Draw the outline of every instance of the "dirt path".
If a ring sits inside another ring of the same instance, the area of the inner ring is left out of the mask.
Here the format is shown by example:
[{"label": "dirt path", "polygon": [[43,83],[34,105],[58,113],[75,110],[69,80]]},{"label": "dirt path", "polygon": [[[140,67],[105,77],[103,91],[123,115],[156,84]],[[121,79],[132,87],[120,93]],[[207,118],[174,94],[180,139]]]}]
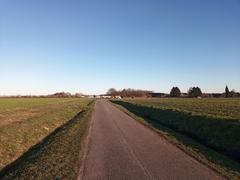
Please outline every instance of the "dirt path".
[{"label": "dirt path", "polygon": [[199,179],[223,179],[222,177],[210,169],[189,156],[146,127],[140,124],[115,107],[109,102],[104,100],[100,100],[96,102],[95,110],[93,114],[92,125],[89,136],[89,142],[86,149],[86,157],[84,161],[80,179],[88,180],[93,179],[123,179],[121,180],[129,179],[133,180],[134,179],[182,179],[186,180]]}]

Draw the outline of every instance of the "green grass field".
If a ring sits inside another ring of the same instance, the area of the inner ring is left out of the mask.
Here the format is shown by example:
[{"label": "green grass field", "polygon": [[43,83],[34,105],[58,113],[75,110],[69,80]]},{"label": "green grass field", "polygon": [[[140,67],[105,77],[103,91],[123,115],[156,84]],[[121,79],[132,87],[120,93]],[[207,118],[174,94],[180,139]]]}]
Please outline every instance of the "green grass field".
[{"label": "green grass field", "polygon": [[36,144],[40,142],[55,130],[65,124],[77,114],[85,109],[92,100],[90,99],[68,98],[28,98],[24,99],[20,98],[1,98],[0,101],[0,169],[12,162],[18,158],[30,148]]},{"label": "green grass field", "polygon": [[136,99],[130,99],[126,101],[132,102],[143,105],[156,107],[157,108],[166,109],[170,109],[184,112],[188,112],[194,115],[206,116],[219,118],[230,119],[235,119],[240,120],[240,98],[205,98],[201,99],[185,98],[153,98],[145,99],[140,98]]},{"label": "green grass field", "polygon": [[122,106],[131,113],[143,119],[150,126],[161,131],[161,132],[166,133],[175,138],[181,143],[188,147],[197,154],[214,163],[222,170],[231,178],[240,178],[240,103],[240,99],[212,99],[172,98],[156,98],[142,99],[125,99],[121,101],[111,101]]}]

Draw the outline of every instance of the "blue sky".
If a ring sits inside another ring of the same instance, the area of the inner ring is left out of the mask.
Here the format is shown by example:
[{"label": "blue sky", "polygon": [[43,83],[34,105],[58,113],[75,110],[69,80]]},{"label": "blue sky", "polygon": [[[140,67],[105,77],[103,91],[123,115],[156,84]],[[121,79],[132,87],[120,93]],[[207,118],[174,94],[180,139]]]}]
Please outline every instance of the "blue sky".
[{"label": "blue sky", "polygon": [[1,0],[0,1],[0,95],[17,94],[48,94],[58,91],[81,92],[89,94],[97,94],[106,92],[108,88],[113,87],[120,89],[128,87],[153,90],[157,92],[169,92],[172,86],[178,86],[183,92],[192,86],[200,86],[204,92],[223,92],[226,84],[231,89],[240,90],[240,0],[234,0],[100,0]]}]

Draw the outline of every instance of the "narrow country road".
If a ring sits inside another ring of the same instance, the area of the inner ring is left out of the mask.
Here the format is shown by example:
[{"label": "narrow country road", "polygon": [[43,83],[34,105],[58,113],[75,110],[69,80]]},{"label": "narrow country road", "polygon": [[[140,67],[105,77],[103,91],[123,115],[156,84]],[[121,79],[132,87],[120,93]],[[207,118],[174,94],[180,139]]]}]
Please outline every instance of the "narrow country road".
[{"label": "narrow country road", "polygon": [[90,131],[88,143],[81,173],[79,179],[89,180],[100,179],[110,179],[114,180],[119,179],[124,180],[163,179],[179,179],[183,180],[202,179],[224,179],[212,170],[192,158],[151,130],[137,122],[114,106],[109,102],[105,100],[100,100],[96,102],[94,113],[93,111],[92,123]]}]

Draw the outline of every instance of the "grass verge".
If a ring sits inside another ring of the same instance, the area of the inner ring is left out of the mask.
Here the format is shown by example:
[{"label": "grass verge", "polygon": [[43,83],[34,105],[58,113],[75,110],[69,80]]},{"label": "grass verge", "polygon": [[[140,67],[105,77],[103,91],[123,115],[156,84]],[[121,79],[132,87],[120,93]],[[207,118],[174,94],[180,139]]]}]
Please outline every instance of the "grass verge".
[{"label": "grass verge", "polygon": [[159,134],[167,140],[191,156],[224,176],[229,179],[240,179],[240,164],[237,162],[221,154],[210,148],[205,146],[197,141],[178,132],[174,131],[174,130],[148,118],[139,116],[127,109],[123,106],[118,104],[113,104],[117,107],[124,112],[144,125],[150,128]]},{"label": "grass verge", "polygon": [[3,169],[0,173],[0,179],[64,179],[76,179],[79,171],[80,163],[79,159],[81,154],[82,141],[83,141],[89,122],[91,115],[92,108],[94,103],[91,103],[80,112],[76,116],[60,127],[53,132],[39,143],[31,148],[19,158],[15,161]]}]

